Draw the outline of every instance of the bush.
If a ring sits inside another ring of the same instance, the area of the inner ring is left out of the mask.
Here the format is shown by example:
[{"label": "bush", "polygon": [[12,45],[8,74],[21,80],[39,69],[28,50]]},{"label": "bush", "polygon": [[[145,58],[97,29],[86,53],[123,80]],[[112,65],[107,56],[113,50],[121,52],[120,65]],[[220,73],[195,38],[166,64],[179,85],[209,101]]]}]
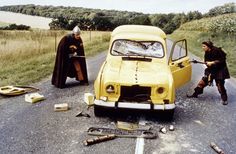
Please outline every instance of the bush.
[{"label": "bush", "polygon": [[21,24],[22,25],[11,24],[8,26],[4,27],[0,27],[0,30],[29,30],[30,28],[30,26],[23,25]]}]

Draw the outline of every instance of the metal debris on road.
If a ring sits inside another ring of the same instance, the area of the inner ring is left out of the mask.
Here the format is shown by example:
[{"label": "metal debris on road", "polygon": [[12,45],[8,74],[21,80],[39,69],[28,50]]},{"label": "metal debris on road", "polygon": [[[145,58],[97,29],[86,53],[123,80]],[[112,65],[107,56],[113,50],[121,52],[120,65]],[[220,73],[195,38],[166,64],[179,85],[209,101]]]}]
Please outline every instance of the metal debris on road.
[{"label": "metal debris on road", "polygon": [[84,102],[89,106],[94,105],[94,95],[91,93],[85,93],[84,96]]},{"label": "metal debris on road", "polygon": [[133,130],[137,130],[138,128],[138,124],[137,123],[125,122],[121,121],[117,121],[116,126],[118,129],[125,130],[129,130],[129,131]]},{"label": "metal debris on road", "polygon": [[167,132],[166,127],[161,127],[160,132],[162,132],[164,134],[168,133]]},{"label": "metal debris on road", "polygon": [[173,125],[170,125],[169,128],[170,131],[174,131],[175,129]]},{"label": "metal debris on road", "polygon": [[54,107],[54,111],[66,111],[70,108],[69,107],[67,103],[64,103],[60,104],[55,104]]},{"label": "metal debris on road", "polygon": [[15,96],[24,94],[28,92],[34,92],[40,90],[38,89],[33,87],[27,86],[2,86],[4,87],[0,87],[0,94],[6,96]]},{"label": "metal debris on road", "polygon": [[223,150],[217,146],[214,142],[211,142],[210,144],[211,148],[215,150],[216,153],[220,154],[224,154]]},{"label": "metal debris on road", "polygon": [[115,139],[116,136],[113,134],[108,134],[110,135],[106,135],[93,138],[85,140],[84,142],[83,140],[83,144],[87,146],[90,145],[102,142],[110,140]]},{"label": "metal debris on road", "polygon": [[90,118],[91,116],[89,114],[85,113],[82,111],[81,111],[75,116],[78,117],[85,117]]},{"label": "metal debris on road", "polygon": [[141,137],[147,139],[153,139],[157,138],[157,133],[153,131],[149,130],[134,130],[130,131],[128,130],[124,130],[108,128],[94,127],[90,127],[87,131],[89,135],[94,135],[99,136],[111,134],[115,134],[115,136],[119,137],[134,138]]}]

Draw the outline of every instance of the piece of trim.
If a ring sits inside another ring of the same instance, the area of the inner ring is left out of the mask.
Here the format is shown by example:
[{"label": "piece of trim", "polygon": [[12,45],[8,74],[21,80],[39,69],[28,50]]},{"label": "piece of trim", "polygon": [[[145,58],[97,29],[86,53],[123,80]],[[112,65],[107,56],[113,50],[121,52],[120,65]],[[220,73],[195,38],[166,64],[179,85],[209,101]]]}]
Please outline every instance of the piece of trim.
[{"label": "piece of trim", "polygon": [[[151,110],[150,104],[138,103],[122,102],[118,102],[118,108],[136,109],[140,109]],[[154,104],[153,106],[154,108],[152,109],[157,110],[171,110],[175,108],[175,104],[174,103],[172,104],[168,104],[158,105]],[[96,100],[95,99],[94,104],[99,106],[108,107],[115,108],[115,102],[107,102],[100,100]]]}]

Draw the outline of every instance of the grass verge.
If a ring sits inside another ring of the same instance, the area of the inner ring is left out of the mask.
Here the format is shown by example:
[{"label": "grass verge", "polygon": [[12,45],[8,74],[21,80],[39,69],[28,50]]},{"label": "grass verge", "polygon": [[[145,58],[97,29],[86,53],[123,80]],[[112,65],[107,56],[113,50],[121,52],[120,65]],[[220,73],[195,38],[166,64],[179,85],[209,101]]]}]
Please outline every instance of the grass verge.
[{"label": "grass verge", "polygon": [[[11,85],[29,85],[39,81],[46,77],[50,76],[52,73],[55,61],[56,50],[58,43],[63,36],[69,32],[63,31],[57,31],[37,30],[32,31],[0,31],[0,86]],[[89,32],[85,31],[87,32],[82,32],[82,38],[84,42],[85,52],[86,56],[91,56],[96,54],[99,52],[107,50],[109,42],[110,36],[110,32]]]}]

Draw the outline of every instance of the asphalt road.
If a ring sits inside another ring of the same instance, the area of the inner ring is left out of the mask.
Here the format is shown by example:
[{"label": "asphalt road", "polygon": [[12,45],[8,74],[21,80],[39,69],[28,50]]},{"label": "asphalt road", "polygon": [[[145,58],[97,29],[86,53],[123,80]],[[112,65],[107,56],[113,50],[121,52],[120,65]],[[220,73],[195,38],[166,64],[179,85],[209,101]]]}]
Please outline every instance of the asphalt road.
[{"label": "asphalt road", "polygon": [[[101,118],[94,117],[93,108],[87,109],[87,105],[83,103],[83,94],[86,92],[93,92],[93,83],[102,62],[106,58],[104,53],[94,57],[87,59],[90,84],[89,86],[82,86],[72,79],[67,81],[68,88],[62,89],[58,89],[51,85],[49,77],[34,86],[40,89],[39,93],[44,95],[47,100],[34,104],[28,103],[24,101],[24,95],[13,97],[0,97],[0,153],[8,154],[23,153],[62,154],[66,153],[79,154],[100,154],[104,153],[115,154],[141,153],[150,154],[176,154],[203,153],[212,154],[216,153],[209,146],[210,142],[214,142],[227,153],[236,153],[236,111],[236,98],[235,94],[236,88],[236,83],[234,79],[226,80],[226,87],[228,91],[229,103],[226,107],[220,104],[220,97],[215,86],[206,88],[203,95],[196,99],[190,99],[186,98],[186,92],[191,93],[201,76],[203,71],[203,65],[193,65],[193,72],[192,81],[177,91],[177,95],[176,102],[177,106],[173,121],[166,121],[154,118],[143,114],[138,117],[129,114],[117,120],[141,121],[154,129],[158,134],[158,139],[146,139],[141,142],[142,147],[137,148],[138,140],[133,138],[117,138],[113,140],[89,146],[84,146],[82,142],[86,139],[91,138],[86,132],[88,128],[94,126],[115,128],[114,124],[117,119],[113,117]],[[54,104],[59,103],[69,103],[70,110],[63,112],[53,112]],[[159,132],[160,128],[164,126],[168,128],[171,124],[175,126],[175,131],[167,131],[166,135]],[[91,118],[83,117],[75,117],[81,111],[83,111],[91,116]]]}]

